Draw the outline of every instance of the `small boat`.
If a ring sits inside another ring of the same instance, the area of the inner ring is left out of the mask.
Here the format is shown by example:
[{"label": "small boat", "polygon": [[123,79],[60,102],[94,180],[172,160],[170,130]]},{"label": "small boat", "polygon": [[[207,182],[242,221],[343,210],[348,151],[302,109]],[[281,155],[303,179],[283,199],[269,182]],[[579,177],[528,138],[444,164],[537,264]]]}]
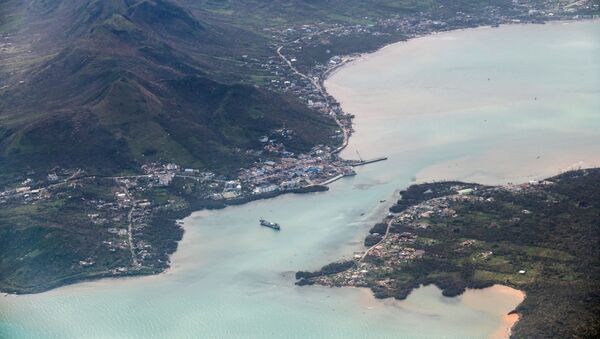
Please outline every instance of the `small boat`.
[{"label": "small boat", "polygon": [[280,230],[280,225],[277,223],[271,222],[266,220],[262,218],[260,218],[259,221],[261,226],[263,226],[271,228],[276,230]]}]

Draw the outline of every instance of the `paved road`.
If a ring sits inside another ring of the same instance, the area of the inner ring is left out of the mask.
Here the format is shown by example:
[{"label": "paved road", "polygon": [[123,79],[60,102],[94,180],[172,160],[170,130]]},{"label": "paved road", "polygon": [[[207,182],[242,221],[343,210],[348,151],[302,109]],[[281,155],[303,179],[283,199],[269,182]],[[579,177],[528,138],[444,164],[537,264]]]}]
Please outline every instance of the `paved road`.
[{"label": "paved road", "polygon": [[[285,61],[293,72],[301,77],[306,79],[316,87],[321,94],[325,100],[327,108],[331,111],[331,105],[329,101],[327,93],[318,81],[300,72],[294,67],[292,63],[281,51],[284,46],[279,46],[276,51],[280,58]],[[338,153],[342,150],[348,145],[349,137],[347,129],[344,127],[336,115],[332,115],[334,120],[341,130],[342,130],[344,139],[342,145],[335,149],[332,153]]]},{"label": "paved road", "polygon": [[126,187],[124,187],[126,196],[131,202],[133,204],[131,209],[128,214],[128,241],[131,254],[132,258],[132,266],[136,269],[139,265],[136,255],[135,256],[134,248],[132,232],[132,223],[133,214],[135,207],[135,202],[133,198]]},{"label": "paved road", "polygon": [[391,225],[394,220],[394,218],[392,218],[387,224],[386,232],[381,240],[374,245],[368,248],[359,260],[358,259],[359,262],[363,260],[368,254],[371,250],[386,240],[387,236],[388,236]]}]

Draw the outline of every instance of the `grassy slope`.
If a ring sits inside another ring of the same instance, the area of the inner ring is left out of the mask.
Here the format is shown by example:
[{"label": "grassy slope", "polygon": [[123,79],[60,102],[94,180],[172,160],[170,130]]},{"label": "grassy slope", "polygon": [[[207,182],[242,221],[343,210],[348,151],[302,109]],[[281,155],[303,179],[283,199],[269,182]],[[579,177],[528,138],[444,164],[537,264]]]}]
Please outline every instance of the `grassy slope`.
[{"label": "grassy slope", "polygon": [[[59,285],[65,281],[90,274],[94,275],[117,266],[127,266],[131,259],[129,251],[122,250],[112,254],[98,239],[105,239],[106,228],[92,224],[86,213],[92,212],[82,202],[82,198],[91,199],[109,199],[112,195],[110,185],[104,184],[92,187],[86,192],[71,190],[59,190],[54,193],[61,195],[59,199],[36,205],[4,205],[0,212],[0,245],[2,252],[0,259],[0,270],[2,274],[2,289],[8,291],[33,291]],[[94,267],[82,268],[77,262],[88,257],[100,258]],[[113,226],[124,227],[123,222]]]},{"label": "grassy slope", "polygon": [[[2,250],[0,258],[0,290],[17,293],[36,293],[67,284],[94,278],[114,276],[111,271],[120,267],[129,267],[131,263],[131,254],[128,246],[112,251],[101,240],[126,243],[126,236],[108,237],[107,227],[127,229],[127,210],[117,210],[105,209],[99,212],[95,207],[95,201],[111,202],[117,188],[113,180],[103,179],[88,179],[84,189],[79,185],[61,187],[53,189],[53,194],[58,198],[31,205],[7,203],[0,210],[0,246]],[[135,241],[143,241],[153,247],[147,249],[153,258],[141,269],[126,274],[148,274],[161,272],[168,264],[169,255],[175,251],[178,242],[182,237],[183,231],[168,214],[153,211],[141,233],[134,230]],[[170,199],[185,205],[185,201],[160,188],[145,192],[145,197],[162,204]],[[88,215],[100,213],[101,217],[109,220],[109,224],[95,224]],[[90,266],[81,266],[78,261],[92,258],[95,262]],[[170,208],[168,212],[178,211],[178,208]]]}]

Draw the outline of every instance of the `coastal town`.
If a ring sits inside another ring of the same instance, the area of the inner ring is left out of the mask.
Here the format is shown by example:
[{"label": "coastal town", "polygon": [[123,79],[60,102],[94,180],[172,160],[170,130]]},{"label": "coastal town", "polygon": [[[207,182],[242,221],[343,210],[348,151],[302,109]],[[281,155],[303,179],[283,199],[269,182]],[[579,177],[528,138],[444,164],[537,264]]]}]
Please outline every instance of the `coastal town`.
[{"label": "coastal town", "polygon": [[[400,192],[400,198],[383,220],[373,226],[365,240],[365,250],[354,253],[354,257],[325,265],[318,271],[296,271],[297,285],[319,285],[333,287],[368,287],[376,298],[406,299],[414,290],[426,285],[435,285],[445,297],[455,297],[470,289],[482,289],[498,285],[508,286],[527,294],[525,300],[508,314],[518,314],[521,320],[513,330],[527,338],[548,328],[547,316],[559,317],[574,311],[573,298],[583,298],[590,306],[598,301],[592,297],[597,289],[594,279],[584,283],[590,276],[590,263],[597,262],[598,214],[597,194],[600,172],[597,168],[568,171],[550,178],[500,186],[488,186],[458,182],[444,182],[415,184]],[[582,320],[576,316],[563,318],[572,326]],[[560,325],[548,332],[560,331],[564,326]],[[582,288],[569,288],[570,284],[576,284]],[[546,309],[542,306],[552,300]]]},{"label": "coastal town", "polygon": [[[145,235],[145,229],[155,213],[165,210],[181,210],[188,207],[188,203],[174,194],[168,199],[161,201],[157,197],[158,192],[166,190],[188,190],[196,201],[212,201],[221,206],[293,192],[298,193],[325,190],[327,185],[341,178],[356,175],[354,167],[386,159],[354,160],[342,160],[330,146],[319,146],[304,154],[296,154],[286,151],[284,145],[266,137],[261,139],[264,144],[264,154],[270,159],[255,163],[253,167],[241,169],[235,179],[194,168],[186,168],[173,163],[154,163],[141,165],[142,174],[106,177],[89,175],[83,170],[56,169],[42,180],[26,179],[20,186],[0,192],[0,205],[40,205],[71,198],[90,186],[101,185],[107,188],[102,199],[88,199],[81,197],[78,203],[88,222],[99,227],[104,227],[106,232],[102,244],[113,254],[129,253],[130,264],[110,270],[112,275],[121,275],[144,269],[157,270],[166,263]],[[78,264],[83,267],[92,267],[97,259],[93,257],[82,257]]]},{"label": "coastal town", "polygon": [[[393,296],[400,299],[405,298],[411,289],[399,287],[403,283],[395,280],[397,276],[420,259],[437,255],[437,252],[429,253],[428,248],[448,240],[439,238],[445,236],[440,228],[458,218],[460,213],[456,209],[466,205],[479,205],[478,209],[492,209],[497,202],[495,196],[523,196],[542,193],[556,183],[551,180],[537,181],[533,180],[527,183],[494,187],[488,187],[475,184],[452,183],[423,184],[427,187],[419,193],[421,202],[411,205],[400,199],[397,204],[401,206],[401,211],[393,207],[385,218],[371,229],[365,240],[366,250],[355,252],[351,260],[331,264],[316,272],[297,272],[298,285],[307,285],[314,284],[333,287],[350,286],[372,288],[376,296],[382,298]],[[469,256],[478,261],[492,260],[494,253],[478,239],[460,238],[452,240],[450,247],[456,253],[468,252]],[[516,210],[509,220],[502,220],[503,223],[519,223],[533,213],[527,209]],[[516,267],[511,275],[526,276],[527,270],[522,267]],[[489,227],[498,228],[504,226],[497,222],[491,222]],[[413,190],[420,185],[414,185]]]},{"label": "coastal town", "polygon": [[[600,5],[591,1],[577,1],[557,6],[553,1],[523,1],[513,0],[514,7],[511,12],[504,12],[493,6],[487,7],[485,11],[476,15],[457,12],[449,17],[436,17],[429,13],[419,13],[412,17],[398,16],[386,18],[363,18],[369,23],[353,25],[345,25],[333,23],[308,24],[283,28],[264,28],[265,32],[271,34],[274,41],[272,47],[277,53],[266,60],[243,55],[241,60],[247,68],[266,72],[268,81],[262,85],[272,90],[292,94],[308,106],[334,118],[344,134],[344,143],[352,131],[352,114],[343,111],[339,103],[325,91],[323,83],[330,74],[343,65],[361,58],[362,53],[348,53],[340,46],[342,54],[334,54],[335,47],[330,41],[349,39],[360,41],[376,41],[366,53],[392,42],[402,41],[451,30],[485,26],[498,27],[499,25],[533,23],[543,24],[548,21],[565,20],[586,20],[598,18],[597,12]],[[306,51],[325,50],[315,58],[314,54]]]},{"label": "coastal town", "polygon": [[[491,26],[519,23],[542,23],[549,20],[568,20],[591,19],[598,5],[590,1],[579,1],[552,9],[540,9],[539,5],[526,2],[517,6],[514,13],[501,13],[493,6],[479,16],[468,15],[460,12],[444,20],[425,12],[409,18],[399,16],[369,20],[374,23],[347,26],[335,23],[308,24],[296,27],[265,28],[265,32],[272,35],[272,54],[266,60],[243,55],[239,58],[246,68],[266,72],[268,81],[259,85],[275,91],[291,94],[311,108],[331,118],[339,126],[331,137],[331,145],[317,145],[308,152],[296,153],[287,150],[285,144],[297,131],[291,131],[284,125],[259,139],[260,149],[245,150],[257,161],[233,175],[214,173],[202,168],[192,168],[166,161],[142,164],[136,173],[113,176],[99,176],[78,168],[55,168],[47,173],[30,173],[22,182],[5,188],[0,194],[0,206],[24,206],[28,208],[43,205],[61,204],[77,197],[83,222],[102,228],[101,244],[111,254],[128,258],[121,266],[111,269],[108,275],[120,275],[147,270],[158,272],[168,266],[168,257],[162,248],[156,248],[148,234],[148,228],[157,214],[167,211],[186,211],[194,206],[224,206],[287,193],[297,193],[325,190],[327,185],[342,178],[356,175],[354,167],[386,159],[383,153],[381,158],[349,160],[342,159],[339,154],[346,146],[352,133],[352,115],[344,111],[339,103],[325,91],[323,81],[337,68],[360,57],[360,54],[345,54],[326,49],[322,58],[310,57],[307,51],[329,46],[329,41],[348,39],[374,39],[372,50],[392,41],[399,41],[455,29],[486,25]],[[369,238],[377,240],[376,244],[360,256],[357,270],[344,275],[344,284],[364,285],[366,274],[372,268],[366,259],[372,257],[389,262],[391,266],[422,256],[422,251],[409,247],[417,238],[409,232],[398,233],[390,232],[397,225],[411,221],[412,225],[417,225],[423,213],[434,213],[430,210],[417,214],[412,211],[388,218],[385,232],[371,234]],[[82,254],[78,261],[80,268],[93,268],[98,258]],[[85,191],[93,188],[102,193],[92,198],[86,197]],[[339,284],[325,279],[322,284]]]},{"label": "coastal town", "polygon": [[330,0],[263,1],[259,0],[86,0],[74,1],[6,0],[0,6],[0,284],[0,338],[173,337],[248,338],[600,338],[600,140],[599,136],[600,0],[502,0],[498,1]]},{"label": "coastal town", "polygon": [[[477,186],[466,184],[460,185],[456,184],[447,188],[448,195],[431,199],[415,205],[410,206],[399,213],[390,212],[383,220],[372,228],[365,239],[366,250],[354,253],[353,259],[342,266],[348,269],[332,274],[299,274],[298,285],[315,284],[327,286],[344,286],[367,287],[375,285],[388,289],[394,280],[387,278],[374,281],[373,273],[384,274],[390,274],[400,269],[402,265],[423,257],[426,252],[421,248],[416,248],[415,243],[419,240],[415,230],[429,228],[429,221],[432,217],[445,218],[456,218],[457,212],[451,208],[451,204],[460,201],[484,201],[483,197],[472,194],[477,190]],[[427,190],[424,195],[433,194],[432,190]]]},{"label": "coastal town", "polygon": [[366,160],[344,160],[335,154],[330,146],[317,146],[309,153],[297,155],[286,151],[282,144],[278,144],[265,140],[265,151],[271,154],[271,159],[255,163],[253,167],[241,169],[237,177],[231,178],[206,171],[190,168],[185,168],[173,163],[154,163],[141,165],[141,171],[145,174],[107,177],[89,176],[81,169],[74,170],[60,169],[48,174],[45,180],[26,179],[19,186],[0,192],[0,204],[17,201],[27,204],[32,204],[42,200],[52,198],[52,192],[61,187],[74,188],[86,181],[95,179],[114,180],[122,189],[115,193],[117,205],[124,208],[133,201],[128,189],[133,187],[139,190],[171,186],[175,179],[187,180],[202,186],[201,193],[197,198],[213,200],[228,200],[275,192],[284,192],[312,186],[326,185],[343,177],[356,175],[354,167],[386,159],[385,157]]}]

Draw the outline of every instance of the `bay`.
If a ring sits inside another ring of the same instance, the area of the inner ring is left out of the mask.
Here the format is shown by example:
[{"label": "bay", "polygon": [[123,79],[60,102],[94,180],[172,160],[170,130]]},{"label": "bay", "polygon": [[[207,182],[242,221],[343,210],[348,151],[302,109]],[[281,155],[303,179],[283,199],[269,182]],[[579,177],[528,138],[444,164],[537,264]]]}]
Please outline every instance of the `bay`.
[{"label": "bay", "polygon": [[[390,160],[359,168],[357,176],[336,181],[329,192],[301,195],[288,195],[215,211],[199,211],[184,220],[186,233],[172,259],[174,268],[158,276],[81,283],[34,295],[0,297],[0,337],[5,338],[435,338],[487,338],[506,331],[503,317],[523,299],[517,292],[500,288],[469,291],[456,298],[444,298],[436,287],[419,288],[404,301],[375,300],[368,290],[351,288],[295,287],[294,271],[317,268],[361,249],[363,236],[397,197],[397,190],[415,181],[451,179],[472,180],[490,184],[525,181],[551,175],[570,167],[600,165],[600,25],[598,21],[541,25],[519,25],[448,32],[392,45],[338,70],[326,83],[327,90],[339,100],[346,111],[355,114],[355,132],[342,156],[349,158],[363,157],[388,156]],[[281,233],[257,225],[259,216],[281,223]]]}]

